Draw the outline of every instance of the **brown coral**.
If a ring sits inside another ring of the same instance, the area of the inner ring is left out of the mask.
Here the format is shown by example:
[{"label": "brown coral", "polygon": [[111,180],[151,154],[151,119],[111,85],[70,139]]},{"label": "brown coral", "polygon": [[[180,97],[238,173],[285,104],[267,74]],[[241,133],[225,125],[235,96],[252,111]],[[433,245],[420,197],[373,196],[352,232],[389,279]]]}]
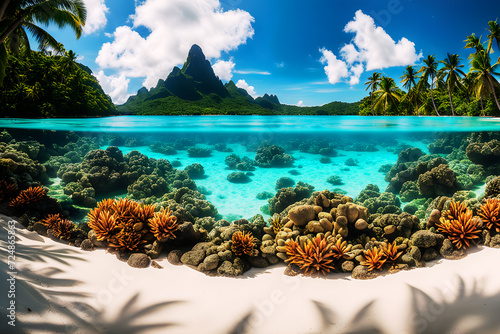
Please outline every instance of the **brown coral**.
[{"label": "brown coral", "polygon": [[489,198],[486,202],[480,206],[478,213],[481,219],[485,224],[486,228],[492,232],[500,233],[500,199],[496,198]]},{"label": "brown coral", "polygon": [[0,202],[11,199],[15,194],[17,191],[17,186],[15,183],[4,181],[6,180],[0,180]]},{"label": "brown coral", "polygon": [[272,217],[271,221],[271,225],[275,234],[279,234],[278,233],[281,229],[282,228],[282,224],[280,216],[278,214],[274,214]]},{"label": "brown coral", "polygon": [[97,239],[100,241],[105,240],[107,241],[114,235],[117,228],[116,219],[116,215],[109,210],[103,210],[99,208],[96,208],[91,210],[88,214],[89,219],[88,226],[95,231]]},{"label": "brown coral", "polygon": [[385,263],[386,261],[386,257],[384,252],[382,248],[379,248],[375,246],[371,249],[367,250],[364,251],[364,255],[365,261],[361,262],[361,265],[366,266],[368,266],[368,271],[376,270],[380,269]]},{"label": "brown coral", "polygon": [[286,243],[286,253],[289,257],[286,261],[299,266],[301,270],[304,270],[304,274],[311,274],[314,272],[320,272],[325,275],[331,270],[335,269],[333,262],[335,258],[335,255],[332,251],[333,243],[329,242],[322,236],[318,236],[310,240],[308,240],[303,247],[298,243],[292,239],[288,240]]},{"label": "brown coral", "polygon": [[459,215],[457,219],[445,219],[448,217],[441,217],[439,223],[436,223],[437,231],[446,235],[459,250],[461,247],[468,248],[474,239],[478,239],[481,234],[481,220],[477,217],[473,217],[471,210],[467,209]]},{"label": "brown coral", "polygon": [[232,244],[231,249],[233,253],[237,256],[241,256],[244,254],[250,256],[253,254],[253,250],[255,245],[256,238],[254,238],[250,232],[246,233],[247,232],[236,231],[232,236]]},{"label": "brown coral", "polygon": [[399,252],[397,251],[397,247],[395,242],[392,243],[384,244],[382,248],[382,250],[386,258],[386,262],[390,264],[391,264],[391,268],[393,268],[397,267],[396,260],[401,256],[403,252]]},{"label": "brown coral", "polygon": [[46,195],[46,191],[43,187],[39,186],[35,186],[37,187],[30,187],[27,189],[20,192],[18,196],[10,201],[9,206],[16,207],[18,207],[31,204],[39,201],[43,199]]},{"label": "brown coral", "polygon": [[40,222],[49,228],[52,228],[57,222],[61,220],[60,214],[49,214],[42,220]]},{"label": "brown coral", "polygon": [[343,257],[351,250],[352,246],[353,245],[347,245],[347,242],[342,240],[342,238],[338,238],[335,243],[331,249],[332,249],[333,256],[337,259],[339,259]]},{"label": "brown coral", "polygon": [[467,211],[467,208],[465,203],[459,201],[455,203],[454,199],[450,204],[449,209],[447,210],[443,210],[441,214],[442,219],[443,217],[448,220],[458,219],[459,216]]},{"label": "brown coral", "polygon": [[154,215],[154,205],[146,205],[124,198],[126,199],[106,199],[98,203],[97,207],[91,210],[88,215],[89,221],[88,225],[95,231],[98,240],[104,240],[108,241],[108,246],[123,251],[134,251],[138,249],[140,245],[147,242],[141,238],[148,232],[147,223]]},{"label": "brown coral", "polygon": [[173,213],[166,208],[158,212],[155,212],[152,218],[149,219],[150,230],[159,241],[166,241],[166,239],[176,239],[174,232],[178,230],[177,217],[170,214]]},{"label": "brown coral", "polygon": [[54,223],[52,227],[52,234],[56,237],[62,239],[70,239],[71,235],[71,233],[75,225],[70,221],[66,219],[61,219]]}]

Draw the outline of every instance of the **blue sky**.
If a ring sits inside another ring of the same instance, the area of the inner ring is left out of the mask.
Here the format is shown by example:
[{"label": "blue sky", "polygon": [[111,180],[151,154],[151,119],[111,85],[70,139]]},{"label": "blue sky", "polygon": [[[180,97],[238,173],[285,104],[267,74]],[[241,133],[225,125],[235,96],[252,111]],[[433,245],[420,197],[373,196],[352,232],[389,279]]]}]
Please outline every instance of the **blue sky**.
[{"label": "blue sky", "polygon": [[277,95],[283,104],[320,105],[333,101],[355,102],[366,96],[364,81],[375,71],[395,78],[398,83],[406,65],[421,66],[421,58],[433,53],[439,61],[448,53],[458,53],[466,67],[469,50],[464,49],[464,39],[471,34],[481,35],[486,40],[488,22],[500,16],[500,2],[483,0],[470,1],[386,0],[352,0],[348,1],[326,0],[189,0],[85,0],[89,13],[85,34],[77,41],[71,31],[49,27],[49,31],[61,42],[80,56],[80,61],[91,68],[105,90],[117,104],[122,103],[144,85],[148,88],[156,85],[158,78],[166,78],[173,66],[182,66],[190,46],[195,43],[200,45],[224,82],[230,79],[256,96],[266,93]]}]

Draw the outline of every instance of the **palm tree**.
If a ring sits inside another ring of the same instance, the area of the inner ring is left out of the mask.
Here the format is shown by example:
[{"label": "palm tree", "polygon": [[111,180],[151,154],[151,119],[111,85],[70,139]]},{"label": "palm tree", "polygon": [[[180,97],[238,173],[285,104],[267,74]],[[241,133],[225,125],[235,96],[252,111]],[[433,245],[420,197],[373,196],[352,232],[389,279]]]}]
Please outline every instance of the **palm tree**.
[{"label": "palm tree", "polygon": [[436,112],[437,116],[440,116],[436,107],[433,94],[434,80],[436,76],[437,72],[437,66],[438,64],[435,59],[434,55],[427,55],[429,56],[425,59],[423,61],[425,65],[421,67],[419,71],[416,73],[422,73],[422,74],[421,78],[426,82],[430,79],[431,83],[430,88],[431,97],[435,112]]},{"label": "palm tree", "polygon": [[488,22],[489,30],[488,28],[489,33],[487,36],[488,40],[489,39],[488,43],[487,52],[489,53],[493,53],[492,48],[493,41],[496,40],[497,46],[500,50],[500,26],[497,22],[497,20],[493,21]]},{"label": "palm tree", "polygon": [[373,117],[374,115],[374,110],[373,97],[375,90],[377,90],[379,84],[381,79],[381,74],[377,72],[373,72],[372,76],[368,77],[368,81],[364,84],[368,86],[367,87],[366,90],[370,89],[371,105],[371,109]]},{"label": "palm tree", "polygon": [[[500,85],[496,79],[495,79],[494,75],[498,76],[500,74],[497,70],[500,65],[500,59],[496,63],[492,65],[489,55],[486,51],[483,50],[475,54],[475,55],[471,62],[471,66],[469,74],[473,75],[475,81],[475,85],[476,95],[479,98],[488,97],[492,94],[494,98],[498,108],[500,111],[500,105],[497,98],[495,90],[496,88],[500,87]],[[484,108],[483,111],[484,114]]]},{"label": "palm tree", "polygon": [[374,93],[379,95],[375,104],[375,108],[378,109],[383,108],[383,113],[386,117],[386,112],[388,108],[392,105],[397,108],[397,104],[400,100],[401,96],[397,90],[396,85],[393,78],[388,77],[382,77],[379,84],[379,89]]},{"label": "palm tree", "polygon": [[[405,68],[405,72],[403,74],[400,78],[404,88],[408,89],[408,95],[413,97],[414,92],[412,90],[412,86],[416,88],[416,81],[419,77],[413,67],[413,66],[410,65]],[[419,117],[418,103],[418,99],[419,98],[415,99],[416,105],[417,114]],[[411,101],[412,99],[413,98],[408,99]]]},{"label": "palm tree", "polygon": [[39,44],[39,48],[49,45],[57,51],[59,51],[61,44],[56,41],[49,33],[39,26],[54,23],[61,28],[68,26],[74,30],[77,39],[80,37],[86,20],[86,12],[85,5],[83,0],[3,0],[0,6],[0,83],[5,75],[5,70],[8,52],[17,52],[22,45],[26,50],[30,50],[30,43],[28,37],[28,32],[34,39]]},{"label": "palm tree", "polygon": [[447,53],[447,58],[439,62],[444,65],[438,72],[438,77],[446,77],[445,82],[448,89],[449,96],[452,114],[454,117],[454,110],[453,106],[452,93],[456,87],[461,87],[461,80],[460,76],[465,76],[466,74],[460,69],[465,66],[460,63],[460,58],[458,54],[451,54]]}]

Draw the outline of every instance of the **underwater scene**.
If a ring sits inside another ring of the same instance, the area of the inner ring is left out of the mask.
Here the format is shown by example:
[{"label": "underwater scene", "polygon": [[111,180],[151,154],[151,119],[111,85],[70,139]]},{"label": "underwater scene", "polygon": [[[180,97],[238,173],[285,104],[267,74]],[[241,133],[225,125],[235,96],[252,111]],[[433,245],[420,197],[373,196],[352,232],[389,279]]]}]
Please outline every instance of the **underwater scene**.
[{"label": "underwater scene", "polygon": [[[176,260],[204,272],[226,276],[237,276],[252,267],[265,267],[282,261],[291,262],[290,270],[306,274],[326,274],[332,270],[350,272],[359,267],[356,277],[366,278],[384,268],[391,270],[415,266],[440,256],[461,257],[466,249],[476,243],[497,243],[496,232],[500,231],[500,206],[495,198],[500,191],[500,148],[497,118],[399,118],[255,116],[164,117],[123,116],[111,118],[84,119],[0,120],[1,212],[18,219],[27,228],[83,248],[103,247],[120,252],[127,258],[134,252],[156,259],[162,251],[172,253]],[[323,259],[306,255],[313,247],[322,253]]]}]

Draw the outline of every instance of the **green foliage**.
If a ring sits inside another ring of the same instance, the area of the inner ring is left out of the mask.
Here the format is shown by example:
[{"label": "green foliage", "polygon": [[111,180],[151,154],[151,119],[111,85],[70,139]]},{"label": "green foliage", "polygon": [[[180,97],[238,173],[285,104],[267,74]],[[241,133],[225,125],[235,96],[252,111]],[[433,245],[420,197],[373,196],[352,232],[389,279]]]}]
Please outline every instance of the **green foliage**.
[{"label": "green foliage", "polygon": [[83,69],[70,58],[63,56],[48,56],[38,52],[31,52],[14,56],[9,54],[5,80],[0,90],[0,116],[5,117],[27,117],[31,118],[46,117],[71,117],[94,116],[105,116],[115,113],[116,109],[111,100],[104,92],[94,77],[87,72],[88,68]]}]

